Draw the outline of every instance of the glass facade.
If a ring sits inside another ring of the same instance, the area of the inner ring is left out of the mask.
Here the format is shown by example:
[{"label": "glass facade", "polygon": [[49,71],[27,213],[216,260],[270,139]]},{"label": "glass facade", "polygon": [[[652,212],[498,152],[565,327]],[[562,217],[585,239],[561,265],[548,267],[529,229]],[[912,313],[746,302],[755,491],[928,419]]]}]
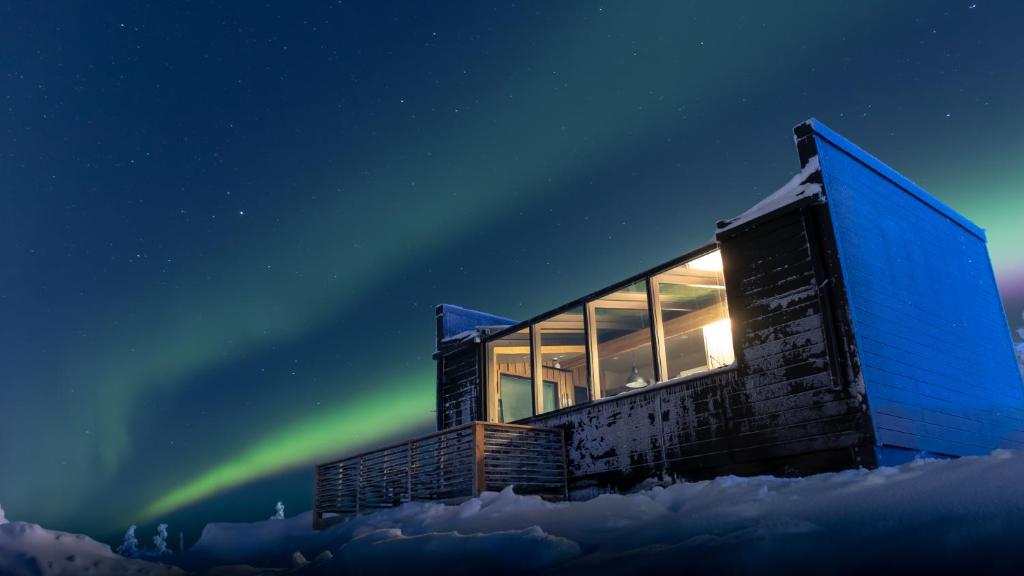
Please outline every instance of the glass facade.
[{"label": "glass facade", "polygon": [[660,382],[697,374],[734,363],[734,348],[726,298],[721,253],[717,249],[675,266],[657,270],[646,278],[622,285],[486,343],[487,379],[487,414],[490,421],[509,422],[648,387]]},{"label": "glass facade", "polygon": [[600,397],[614,396],[632,389],[645,387],[657,381],[652,341],[652,324],[647,291],[647,281],[643,280],[601,297],[589,303],[595,334],[595,352],[592,356],[591,362]]},{"label": "glass facade", "polygon": [[487,348],[488,382],[488,412],[490,420],[500,422],[510,422],[533,416],[532,361],[529,327],[488,343]]},{"label": "glass facade", "polygon": [[725,296],[725,286],[720,252],[716,251],[654,276],[654,297],[657,302],[656,316],[659,316],[659,325],[664,355],[661,363],[665,367],[663,380],[681,377],[730,364],[733,360],[731,333]]},{"label": "glass facade", "polygon": [[588,401],[590,397],[587,364],[585,327],[584,322],[584,309],[580,307],[568,310],[549,319],[535,324],[534,329],[539,332],[539,339],[543,387],[540,413],[546,412]]}]

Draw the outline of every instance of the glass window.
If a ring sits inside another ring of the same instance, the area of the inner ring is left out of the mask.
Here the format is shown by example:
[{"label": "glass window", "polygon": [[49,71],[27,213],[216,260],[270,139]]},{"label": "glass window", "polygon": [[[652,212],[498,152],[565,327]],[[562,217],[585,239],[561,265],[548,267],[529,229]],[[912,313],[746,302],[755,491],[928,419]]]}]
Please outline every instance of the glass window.
[{"label": "glass window", "polygon": [[559,409],[561,406],[558,383],[553,381],[545,380],[542,384],[542,406],[541,413],[545,413],[550,411]]},{"label": "glass window", "polygon": [[503,422],[513,422],[533,415],[532,368],[530,348],[530,335],[528,327],[489,343],[487,347],[488,373],[488,413],[492,421]]},{"label": "glass window", "polygon": [[601,397],[613,396],[632,389],[645,387],[655,382],[655,368],[651,334],[651,321],[648,306],[647,282],[643,280],[590,302],[595,336],[595,352],[591,370],[596,375]]},{"label": "glass window", "polygon": [[534,329],[539,331],[542,388],[540,413],[542,413],[588,401],[590,396],[586,359],[586,337],[584,331],[583,307],[567,310],[567,311],[535,325]]},{"label": "glass window", "polygon": [[654,278],[656,303],[660,324],[660,333],[664,351],[665,380],[684,376],[731,364],[734,360],[733,344],[726,302],[721,252],[716,250],[658,275]]},{"label": "glass window", "polygon": [[532,379],[502,373],[499,380],[500,390],[501,422],[511,422],[533,416]]}]

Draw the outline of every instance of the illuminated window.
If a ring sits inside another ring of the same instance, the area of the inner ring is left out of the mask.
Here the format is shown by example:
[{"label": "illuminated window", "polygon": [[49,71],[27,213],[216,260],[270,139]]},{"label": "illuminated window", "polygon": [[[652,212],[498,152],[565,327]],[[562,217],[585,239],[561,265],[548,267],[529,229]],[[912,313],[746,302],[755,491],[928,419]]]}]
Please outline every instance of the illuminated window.
[{"label": "illuminated window", "polygon": [[595,351],[593,355],[591,370],[595,377],[601,397],[613,396],[632,389],[644,388],[656,381],[651,332],[651,321],[648,305],[647,282],[642,280],[590,302]]},{"label": "illuminated window", "polygon": [[499,422],[513,422],[591,401],[733,364],[735,359],[726,295],[721,252],[715,250],[620,288],[487,343],[486,350],[487,419]]},{"label": "illuminated window", "polygon": [[510,422],[533,416],[532,369],[530,346],[530,333],[528,327],[491,342],[487,345],[488,387],[488,413],[491,421]]},{"label": "illuminated window", "polygon": [[728,317],[721,253],[717,250],[654,276],[657,315],[660,322],[658,327],[663,353],[661,363],[665,368],[665,380],[697,373],[731,364],[734,360],[731,328]]},{"label": "illuminated window", "polygon": [[542,384],[540,396],[539,412],[543,413],[588,401],[589,397],[583,307],[568,310],[535,325],[534,329],[538,331],[541,357]]}]

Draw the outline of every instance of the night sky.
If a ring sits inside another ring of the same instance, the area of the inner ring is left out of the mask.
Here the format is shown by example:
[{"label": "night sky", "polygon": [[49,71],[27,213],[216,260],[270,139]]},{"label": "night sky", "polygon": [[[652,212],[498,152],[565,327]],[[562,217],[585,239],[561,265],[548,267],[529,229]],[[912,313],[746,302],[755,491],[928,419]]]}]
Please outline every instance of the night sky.
[{"label": "night sky", "polygon": [[1020,327],[1024,300],[1024,2],[953,2],[774,3],[403,3],[5,2],[0,12],[0,502],[9,517],[114,540],[133,522],[145,541],[159,519],[192,541],[205,522],[263,520],[282,499],[289,515],[311,508],[312,462],[433,429],[433,305],[450,302],[515,318],[527,318],[697,247],[710,240],[716,220],[737,215],[798,171],[791,128],[816,116],[985,228],[1011,326]]}]

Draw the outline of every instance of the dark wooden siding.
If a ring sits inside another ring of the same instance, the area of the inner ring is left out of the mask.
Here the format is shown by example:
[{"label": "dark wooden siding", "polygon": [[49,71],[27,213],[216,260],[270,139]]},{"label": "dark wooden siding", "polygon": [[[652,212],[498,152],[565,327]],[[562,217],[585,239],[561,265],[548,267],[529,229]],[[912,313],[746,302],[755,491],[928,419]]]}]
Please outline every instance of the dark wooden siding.
[{"label": "dark wooden siding", "polygon": [[576,498],[593,491],[628,488],[645,479],[662,476],[696,479],[725,474],[802,474],[875,464],[871,432],[862,386],[850,358],[849,321],[835,310],[843,309],[841,285],[827,229],[827,211],[820,205],[805,202],[728,232],[720,238],[737,361],[735,367],[527,420],[531,424],[565,429],[569,487]]},{"label": "dark wooden siding", "polygon": [[482,384],[480,364],[480,343],[468,342],[456,348],[440,354],[438,358],[438,429],[443,430],[478,420],[485,420],[482,411]]},{"label": "dark wooden siding", "polygon": [[723,398],[736,376],[735,370],[725,369],[720,371],[606,399],[529,419],[524,424],[564,429],[565,435],[569,491],[577,497],[587,495],[591,490],[626,489],[646,479],[667,475],[686,478],[711,477],[728,463],[728,429]]},{"label": "dark wooden siding", "polygon": [[858,354],[880,453],[885,454],[889,447],[951,455],[984,454],[998,447],[1024,448],[1024,392],[1014,360],[1006,319],[997,292],[984,238],[975,227],[873,158],[838,137],[834,141],[815,134],[816,143],[848,297]]},{"label": "dark wooden siding", "polygon": [[843,377],[837,353],[831,285],[833,273],[823,255],[823,244],[816,233],[816,205],[807,204],[766,218],[720,238],[725,264],[726,285],[738,362],[738,379],[727,399],[730,422],[733,465],[737,471],[762,469],[773,460],[800,457],[783,465],[795,469],[826,469],[843,465],[871,464],[863,461],[862,448],[869,443],[869,427],[860,383]]}]

